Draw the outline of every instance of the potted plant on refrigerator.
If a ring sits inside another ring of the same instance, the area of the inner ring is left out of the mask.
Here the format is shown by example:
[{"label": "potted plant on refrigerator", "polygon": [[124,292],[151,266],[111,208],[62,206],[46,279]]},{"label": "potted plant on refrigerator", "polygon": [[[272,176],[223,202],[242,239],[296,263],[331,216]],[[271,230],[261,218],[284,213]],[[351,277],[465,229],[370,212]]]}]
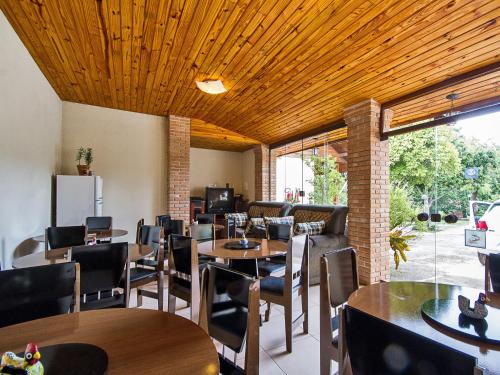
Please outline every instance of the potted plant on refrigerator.
[{"label": "potted plant on refrigerator", "polygon": [[[79,175],[84,176],[90,175],[90,167],[93,160],[93,149],[91,148],[85,148],[81,147],[77,150],[76,159],[78,163],[77,167]],[[81,164],[83,158],[85,164]]]}]

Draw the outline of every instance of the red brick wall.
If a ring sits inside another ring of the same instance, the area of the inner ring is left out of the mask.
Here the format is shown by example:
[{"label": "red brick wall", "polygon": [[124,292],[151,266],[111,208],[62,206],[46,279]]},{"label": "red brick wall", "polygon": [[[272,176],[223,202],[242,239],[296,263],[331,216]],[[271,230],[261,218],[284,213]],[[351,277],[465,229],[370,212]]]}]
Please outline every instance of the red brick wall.
[{"label": "red brick wall", "polygon": [[[271,201],[276,199],[276,157],[275,152],[271,149],[271,155],[269,155],[269,146],[262,144],[254,146],[255,160],[255,201]],[[271,163],[269,163],[269,156],[271,159]]]},{"label": "red brick wall", "polygon": [[189,211],[190,179],[189,175],[190,163],[190,135],[191,119],[187,118],[170,115],[168,119],[167,150],[167,212],[171,215],[173,219],[183,219],[185,223],[189,223]]},{"label": "red brick wall", "polygon": [[388,141],[380,141],[379,123],[380,105],[373,100],[366,100],[344,110],[344,118],[347,124],[348,140],[348,203],[349,207],[348,226],[349,244],[357,250],[360,282],[365,285],[382,280],[388,280],[390,275],[390,251],[388,234],[389,230],[389,150]]}]

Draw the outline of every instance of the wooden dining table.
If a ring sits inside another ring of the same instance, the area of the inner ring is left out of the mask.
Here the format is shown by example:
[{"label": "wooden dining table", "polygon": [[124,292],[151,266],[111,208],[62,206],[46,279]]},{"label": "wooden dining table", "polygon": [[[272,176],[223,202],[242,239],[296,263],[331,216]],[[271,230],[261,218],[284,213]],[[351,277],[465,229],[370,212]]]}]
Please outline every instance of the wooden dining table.
[{"label": "wooden dining table", "polygon": [[282,255],[286,254],[288,247],[288,243],[276,240],[258,239],[248,238],[248,241],[255,241],[260,243],[259,248],[255,249],[235,250],[226,248],[225,245],[231,242],[238,242],[238,239],[218,239],[220,240],[202,242],[198,244],[198,253],[204,255],[227,260],[232,259],[259,259]]},{"label": "wooden dining table", "polygon": [[210,337],[197,325],[185,318],[165,312],[143,309],[123,309],[99,310],[60,315],[0,328],[0,354],[6,351],[23,352],[28,342],[34,342],[41,348],[49,345],[69,343],[84,343],[98,346],[106,352],[108,357],[108,367],[107,374],[219,374],[219,364],[217,351]]},{"label": "wooden dining table", "polygon": [[[95,235],[96,239],[100,239],[115,238],[127,235],[128,231],[124,229],[113,229],[109,230],[88,230],[87,235]],[[32,237],[32,240],[39,242],[43,242],[47,241],[45,235],[37,235],[39,236]]]},{"label": "wooden dining table", "polygon": [[[13,268],[24,268],[58,263],[67,262],[68,260],[67,254],[71,247],[66,247],[62,248],[50,249],[46,258],[45,252],[38,252],[17,258],[13,260],[12,265]],[[130,261],[135,262],[141,259],[151,256],[153,253],[153,248],[148,245],[140,245],[133,243],[128,244],[129,257]]]},{"label": "wooden dining table", "polygon": [[443,327],[423,317],[421,310],[422,304],[431,299],[443,299],[458,300],[458,295],[464,295],[472,301],[477,300],[480,290],[453,285],[418,282],[383,282],[363,287],[353,293],[348,300],[348,305],[368,314],[462,352],[477,357],[479,365],[488,370],[490,374],[500,375],[500,345],[483,343],[451,332]]}]

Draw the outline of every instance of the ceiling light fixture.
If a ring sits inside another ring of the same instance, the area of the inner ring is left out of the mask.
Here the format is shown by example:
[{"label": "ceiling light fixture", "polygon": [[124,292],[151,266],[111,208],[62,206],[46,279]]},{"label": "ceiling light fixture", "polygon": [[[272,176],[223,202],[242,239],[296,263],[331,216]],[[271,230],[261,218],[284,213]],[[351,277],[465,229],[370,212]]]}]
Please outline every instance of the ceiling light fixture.
[{"label": "ceiling light fixture", "polygon": [[210,94],[220,94],[226,92],[227,90],[224,86],[221,80],[207,80],[205,81],[196,81],[196,84],[199,89],[204,92]]}]

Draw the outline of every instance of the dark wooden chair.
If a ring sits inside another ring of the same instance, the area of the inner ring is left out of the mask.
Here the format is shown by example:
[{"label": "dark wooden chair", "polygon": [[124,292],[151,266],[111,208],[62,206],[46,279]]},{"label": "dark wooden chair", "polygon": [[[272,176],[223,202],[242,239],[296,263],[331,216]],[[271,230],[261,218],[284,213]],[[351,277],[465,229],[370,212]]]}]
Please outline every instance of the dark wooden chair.
[{"label": "dark wooden chair", "polygon": [[[128,243],[111,243],[73,247],[70,252],[71,259],[80,265],[80,310],[84,311],[116,307],[128,307],[129,303],[129,282],[120,285],[125,269],[125,276],[124,280],[129,280],[130,272],[128,257]],[[123,288],[123,292],[119,292],[116,288]]]},{"label": "dark wooden chair", "polygon": [[[191,224],[189,227],[189,236],[198,242],[203,242],[214,241],[216,237],[214,224]],[[199,255],[199,264],[211,262],[217,260],[214,258],[209,256],[203,255]]]},{"label": "dark wooden chair", "polygon": [[485,261],[485,291],[488,293],[492,292],[496,294],[500,294],[500,254],[496,254],[490,253],[492,254],[487,255]]},{"label": "dark wooden chair", "polygon": [[[152,246],[154,255],[153,263],[148,267],[138,264],[130,269],[130,289],[137,288],[137,306],[142,306],[142,297],[147,297],[157,299],[158,303],[158,310],[163,310],[164,288],[164,251],[163,228],[158,226],[142,225],[138,232],[138,244]],[[157,284],[157,291],[155,292],[143,289],[143,286],[154,282]]]},{"label": "dark wooden chair", "polygon": [[0,327],[11,325],[28,321],[71,312],[78,312],[80,308],[79,299],[80,277],[78,264],[71,262],[57,264],[1,271],[0,276]]},{"label": "dark wooden chair", "polygon": [[[248,275],[230,270],[225,267],[210,263],[203,272],[202,283],[202,290],[199,325],[213,338],[223,344],[223,353],[219,354],[220,374],[259,374],[259,325],[260,321],[259,308],[259,281]],[[242,352],[245,347],[245,369],[236,365],[237,354]],[[235,352],[233,360],[225,357],[225,346]]]},{"label": "dark wooden chair", "polygon": [[215,224],[216,222],[216,215],[214,214],[209,214],[197,213],[195,219],[198,223],[199,224]]},{"label": "dark wooden chair", "polygon": [[[346,303],[351,293],[358,289],[359,285],[358,278],[356,251],[352,248],[347,248],[329,252],[321,256],[320,261],[320,363],[321,375],[331,375],[331,361],[334,360],[341,364],[341,348],[344,343],[340,342],[341,336],[338,334],[340,325],[339,307]],[[334,311],[334,315],[332,317],[332,307]]]},{"label": "dark wooden chair", "polygon": [[96,217],[87,217],[86,220],[86,225],[89,231],[92,230],[99,231],[97,230],[108,231],[112,229],[112,217],[108,216],[98,216]]},{"label": "dark wooden chair", "polygon": [[197,241],[189,237],[171,234],[169,238],[168,275],[168,288],[169,292],[168,303],[168,312],[175,313],[176,307],[176,298],[186,301],[190,307],[190,316],[192,321],[198,322],[200,290],[200,268],[198,260]]},{"label": "dark wooden chair", "polygon": [[[282,274],[285,270],[286,256],[276,256],[267,259],[259,260],[258,263],[259,272],[259,276],[263,277],[270,276],[274,276]],[[271,223],[266,226],[266,236],[268,240],[277,240],[285,242],[288,242],[292,235],[292,226],[288,224],[281,224]]]},{"label": "dark wooden chair", "polygon": [[346,305],[341,313],[345,327],[344,334],[353,375],[370,375],[385,374],[389,375],[404,374],[474,375],[483,374],[483,370],[476,366],[477,361],[475,357],[448,347],[438,342],[370,315]]},{"label": "dark wooden chair", "polygon": [[[292,353],[292,332],[302,323],[304,334],[308,334],[308,295],[309,287],[308,274],[309,244],[308,235],[305,234],[292,237],[287,244],[289,244],[286,256],[286,264],[285,275],[282,277],[268,276],[260,279],[261,299],[267,302],[267,308],[265,314],[265,321],[268,321],[270,317],[271,303],[275,303],[284,307],[285,315],[286,348],[288,352]],[[293,318],[293,306],[298,297],[301,297],[301,307],[302,311],[297,318]],[[301,259],[300,264],[294,264],[294,260]]]},{"label": "dark wooden chair", "polygon": [[144,218],[142,218],[137,222],[136,229],[136,241],[134,242],[139,243],[140,241],[140,228],[144,225],[145,221]]},{"label": "dark wooden chair", "polygon": [[78,246],[85,245],[86,241],[87,230],[86,226],[65,226],[61,227],[50,227],[46,228],[45,237],[45,253],[47,259],[48,253],[50,249]]},{"label": "dark wooden chair", "polygon": [[189,228],[189,236],[199,242],[213,241],[215,238],[215,226],[212,224],[191,224]]}]

